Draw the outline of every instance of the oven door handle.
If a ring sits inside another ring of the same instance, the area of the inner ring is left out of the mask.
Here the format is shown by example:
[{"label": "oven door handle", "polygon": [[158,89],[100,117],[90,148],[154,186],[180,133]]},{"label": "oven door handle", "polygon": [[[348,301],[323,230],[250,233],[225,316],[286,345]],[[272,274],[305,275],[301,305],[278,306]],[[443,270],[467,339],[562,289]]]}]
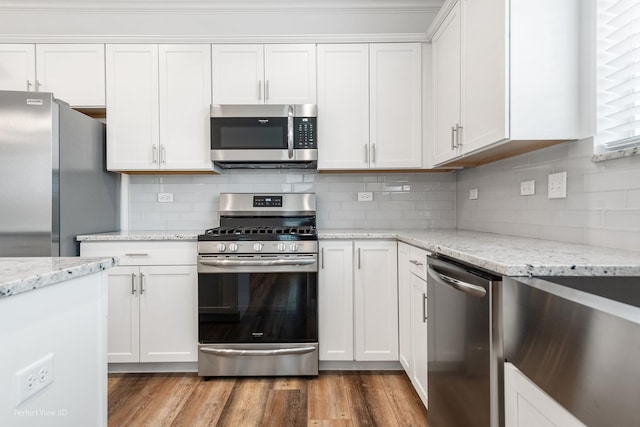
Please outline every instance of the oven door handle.
[{"label": "oven door handle", "polygon": [[227,349],[208,348],[204,347],[199,350],[201,351],[210,354],[226,356],[262,356],[283,355],[287,355],[311,353],[316,350],[316,347],[304,347],[280,349],[258,350],[249,350]]},{"label": "oven door handle", "polygon": [[247,266],[285,266],[308,265],[316,263],[316,258],[312,259],[295,259],[257,260],[231,260],[227,259],[223,260],[200,260],[199,263],[203,265],[224,267]]}]

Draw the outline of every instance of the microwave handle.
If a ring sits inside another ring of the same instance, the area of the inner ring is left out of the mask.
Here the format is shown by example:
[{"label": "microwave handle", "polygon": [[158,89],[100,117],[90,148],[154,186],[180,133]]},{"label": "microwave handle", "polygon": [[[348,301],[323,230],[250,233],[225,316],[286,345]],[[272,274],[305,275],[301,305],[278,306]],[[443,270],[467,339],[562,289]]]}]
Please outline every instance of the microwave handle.
[{"label": "microwave handle", "polygon": [[293,159],[294,137],[294,110],[292,105],[288,105],[288,155],[289,159]]}]

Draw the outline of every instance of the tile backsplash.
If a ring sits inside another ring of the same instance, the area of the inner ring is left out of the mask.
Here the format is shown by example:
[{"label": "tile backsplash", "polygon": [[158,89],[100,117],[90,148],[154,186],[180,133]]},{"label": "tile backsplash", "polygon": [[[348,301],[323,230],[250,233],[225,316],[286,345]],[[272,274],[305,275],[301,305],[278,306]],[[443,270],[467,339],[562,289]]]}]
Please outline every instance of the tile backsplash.
[{"label": "tile backsplash", "polygon": [[[319,173],[315,171],[230,171],[220,175],[131,175],[129,179],[129,230],[202,230],[218,225],[219,194],[225,192],[315,192],[317,196],[317,227],[324,229],[399,229],[454,228],[456,224],[455,211],[456,188],[455,175],[451,173]],[[173,203],[157,203],[157,196],[159,192],[173,193]],[[373,192],[373,201],[357,201],[358,191]]]},{"label": "tile backsplash", "polygon": [[[457,228],[586,244],[608,247],[640,250],[640,156],[624,158],[597,163],[591,162],[593,151],[591,138],[579,141],[563,144],[475,168],[457,172]],[[567,171],[567,199],[547,199],[547,174]],[[535,196],[520,196],[520,181],[535,180]],[[478,200],[469,200],[469,189],[479,188]]]}]

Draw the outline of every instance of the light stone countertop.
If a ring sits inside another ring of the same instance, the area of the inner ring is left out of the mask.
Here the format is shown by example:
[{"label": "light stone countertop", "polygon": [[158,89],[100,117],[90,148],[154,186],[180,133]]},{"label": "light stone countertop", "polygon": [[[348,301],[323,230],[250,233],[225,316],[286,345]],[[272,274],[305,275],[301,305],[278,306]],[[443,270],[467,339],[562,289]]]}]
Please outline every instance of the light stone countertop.
[{"label": "light stone countertop", "polygon": [[[395,239],[441,255],[448,256],[498,274],[509,276],[640,276],[640,251],[633,251],[512,236],[452,229],[414,230],[345,230],[321,229],[318,233],[320,240],[341,239]],[[79,236],[79,241],[98,241],[169,240],[196,241],[199,231],[132,231]]]},{"label": "light stone countertop", "polygon": [[9,257],[0,259],[0,299],[8,297],[65,281],[98,272],[112,267],[118,264],[118,260],[114,258],[91,258],[69,257],[54,258],[48,257]]},{"label": "light stone countertop", "polygon": [[83,235],[77,235],[76,240],[81,242],[86,241],[172,241],[196,241],[198,234],[202,234],[202,230],[198,231],[187,231],[169,230],[165,231],[159,230],[144,230],[142,231],[122,231]]}]

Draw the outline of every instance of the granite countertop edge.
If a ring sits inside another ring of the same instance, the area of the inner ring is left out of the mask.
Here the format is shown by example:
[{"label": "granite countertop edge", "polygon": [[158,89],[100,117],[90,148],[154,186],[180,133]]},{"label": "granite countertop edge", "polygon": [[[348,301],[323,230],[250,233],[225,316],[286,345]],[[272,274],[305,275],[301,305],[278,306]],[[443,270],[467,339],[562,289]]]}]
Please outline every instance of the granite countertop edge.
[{"label": "granite countertop edge", "polygon": [[[519,277],[544,276],[640,276],[640,251],[607,248],[580,244],[498,234],[451,229],[407,230],[323,229],[319,229],[318,236],[320,240],[360,239],[389,239],[404,242],[442,256],[450,257],[500,275]],[[78,241],[147,241],[158,240],[197,241],[198,231],[154,231],[128,231],[78,236]]]},{"label": "granite countertop edge", "polygon": [[44,257],[16,257],[14,258],[0,258],[0,299],[6,298],[52,285],[105,270],[118,265],[118,259],[114,257],[110,258],[62,257],[58,258]]}]

